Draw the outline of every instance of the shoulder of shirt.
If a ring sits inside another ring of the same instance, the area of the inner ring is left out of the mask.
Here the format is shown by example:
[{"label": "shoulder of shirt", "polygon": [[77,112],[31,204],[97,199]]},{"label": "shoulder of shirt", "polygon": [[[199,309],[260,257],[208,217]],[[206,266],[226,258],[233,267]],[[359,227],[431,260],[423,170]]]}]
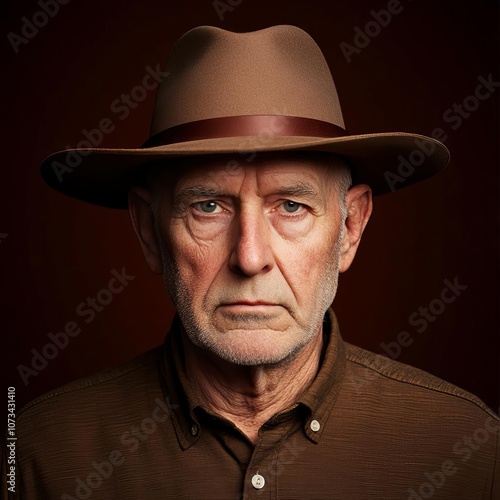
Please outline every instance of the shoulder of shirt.
[{"label": "shoulder of shirt", "polygon": [[70,382],[46,393],[34,399],[22,407],[17,416],[22,419],[33,413],[37,413],[43,406],[54,404],[65,404],[68,399],[79,399],[84,400],[91,396],[91,392],[98,391],[104,384],[118,382],[123,382],[124,379],[137,377],[137,373],[151,365],[155,364],[162,349],[161,345],[139,356],[124,364],[116,367],[105,369],[92,375]]},{"label": "shoulder of shirt", "polygon": [[417,368],[366,350],[345,341],[346,349],[346,357],[347,361],[364,367],[377,373],[381,376],[399,383],[406,384],[410,387],[419,387],[430,391],[434,391],[438,396],[449,396],[463,400],[464,402],[475,406],[497,420],[500,419],[481,399],[469,392],[461,388],[443,380],[436,376]]}]

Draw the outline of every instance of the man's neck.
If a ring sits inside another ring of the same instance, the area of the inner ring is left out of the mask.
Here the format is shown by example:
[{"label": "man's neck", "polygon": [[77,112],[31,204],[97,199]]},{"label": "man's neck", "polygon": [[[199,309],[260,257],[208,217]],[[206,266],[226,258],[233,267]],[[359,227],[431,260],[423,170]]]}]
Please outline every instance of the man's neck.
[{"label": "man's neck", "polygon": [[303,348],[293,359],[279,365],[243,366],[231,364],[195,346],[184,333],[183,340],[187,375],[202,404],[210,411],[233,422],[255,445],[260,427],[274,415],[291,406],[310,385],[318,372],[323,344],[321,329],[310,343]]}]

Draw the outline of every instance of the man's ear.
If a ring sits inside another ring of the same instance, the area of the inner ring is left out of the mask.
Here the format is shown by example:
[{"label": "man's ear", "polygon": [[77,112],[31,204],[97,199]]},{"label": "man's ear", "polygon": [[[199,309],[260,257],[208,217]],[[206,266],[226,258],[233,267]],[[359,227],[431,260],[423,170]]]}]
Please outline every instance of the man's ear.
[{"label": "man's ear", "polygon": [[353,261],[363,233],[372,212],[373,205],[372,200],[372,193],[370,187],[364,184],[359,184],[348,190],[346,197],[346,202],[347,216],[345,221],[340,260],[339,271],[343,272],[347,270]]},{"label": "man's ear", "polygon": [[141,187],[132,187],[129,192],[128,199],[129,213],[133,227],[141,245],[147,263],[152,272],[156,274],[162,274],[162,263],[160,245],[154,227],[154,215],[150,205],[152,198],[152,194],[148,189]]}]

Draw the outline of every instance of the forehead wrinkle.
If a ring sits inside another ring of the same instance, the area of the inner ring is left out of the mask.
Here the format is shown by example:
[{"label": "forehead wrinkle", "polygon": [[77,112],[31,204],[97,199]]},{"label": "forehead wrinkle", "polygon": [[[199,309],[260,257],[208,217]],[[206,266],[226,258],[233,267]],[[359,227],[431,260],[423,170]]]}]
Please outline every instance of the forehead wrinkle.
[{"label": "forehead wrinkle", "polygon": [[244,192],[252,191],[259,197],[270,195],[296,196],[323,204],[327,195],[326,190],[329,179],[323,179],[327,182],[322,182],[309,172],[305,175],[313,182],[309,182],[299,179],[304,177],[304,172],[291,171],[287,169],[283,172],[278,170],[266,171],[266,165],[245,166],[242,175],[226,175],[221,177],[212,171],[212,179],[202,179],[197,175],[192,177],[199,177],[189,180],[189,175],[184,175],[177,184],[180,189],[175,189],[174,196],[174,203],[181,203],[196,197],[213,197],[224,196],[241,197]]},{"label": "forehead wrinkle", "polygon": [[182,189],[178,191],[175,195],[175,202],[181,202],[184,200],[190,199],[198,197],[213,196],[219,196],[223,193],[221,190],[215,187],[211,187],[200,185],[194,185]]},{"label": "forehead wrinkle", "polygon": [[170,205],[174,212],[178,212],[179,211],[184,212],[193,200],[194,199],[202,197],[206,197],[213,198],[221,195],[220,191],[216,188],[202,185],[191,185],[193,186],[188,186],[179,190],[175,189],[170,198]]},{"label": "forehead wrinkle", "polygon": [[269,194],[286,198],[296,199],[294,201],[306,202],[317,209],[322,211],[326,208],[327,200],[327,194],[325,190],[325,187],[318,183],[314,182],[311,183],[297,179],[295,179],[293,174],[284,179],[277,179],[276,185],[269,188]]},{"label": "forehead wrinkle", "polygon": [[309,184],[302,182],[298,182],[292,184],[279,186],[277,189],[273,189],[274,194],[293,196],[298,196],[303,198],[312,199],[318,199],[320,198],[318,190]]}]

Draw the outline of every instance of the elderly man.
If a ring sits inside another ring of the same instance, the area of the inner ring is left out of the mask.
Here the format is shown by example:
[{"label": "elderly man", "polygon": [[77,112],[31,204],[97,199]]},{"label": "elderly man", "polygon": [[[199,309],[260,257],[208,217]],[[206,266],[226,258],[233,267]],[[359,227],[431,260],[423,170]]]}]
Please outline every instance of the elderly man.
[{"label": "elderly man", "polygon": [[[19,488],[23,498],[176,499],[423,499],[498,499],[500,484],[497,465],[498,419],[478,398],[427,373],[344,343],[331,305],[337,291],[338,275],[350,267],[372,210],[372,195],[390,190],[387,172],[397,172],[397,157],[420,151],[425,160],[404,182],[405,186],[433,175],[448,163],[448,152],[440,142],[405,132],[351,136],[346,133],[336,91],[324,57],[312,39],[298,27],[278,26],[251,33],[233,33],[205,26],[187,32],[174,46],[157,97],[151,137],[142,149],[75,150],[56,153],[44,161],[41,174],[51,186],[71,196],[103,206],[127,208],[150,270],[161,275],[178,312],[164,345],[125,365],[70,384],[30,403],[18,417]],[[64,159],[80,154],[81,164],[72,171]]]}]

